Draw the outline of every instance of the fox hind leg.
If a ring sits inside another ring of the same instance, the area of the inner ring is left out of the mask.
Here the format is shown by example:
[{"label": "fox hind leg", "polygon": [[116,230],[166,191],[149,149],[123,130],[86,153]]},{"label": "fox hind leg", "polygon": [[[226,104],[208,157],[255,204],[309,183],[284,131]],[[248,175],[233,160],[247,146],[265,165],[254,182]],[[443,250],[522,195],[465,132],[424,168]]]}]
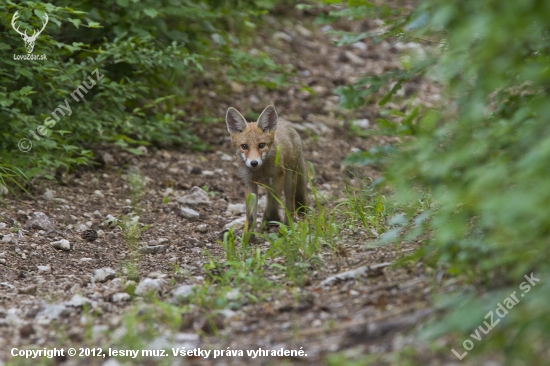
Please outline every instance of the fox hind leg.
[{"label": "fox hind leg", "polygon": [[286,206],[285,208],[287,212],[285,212],[285,221],[284,219],[285,224],[288,224],[288,214],[293,220],[294,218],[296,209],[295,204],[295,199],[297,179],[297,173],[294,171],[288,171],[285,178],[284,188],[285,202]]}]

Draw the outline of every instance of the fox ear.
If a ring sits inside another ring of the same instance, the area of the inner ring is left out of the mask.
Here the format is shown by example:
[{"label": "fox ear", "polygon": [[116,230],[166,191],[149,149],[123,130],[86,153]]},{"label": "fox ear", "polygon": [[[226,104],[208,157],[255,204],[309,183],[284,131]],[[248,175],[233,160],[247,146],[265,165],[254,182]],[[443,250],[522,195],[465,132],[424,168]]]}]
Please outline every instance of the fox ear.
[{"label": "fox ear", "polygon": [[227,129],[230,134],[238,133],[243,131],[247,128],[247,123],[244,117],[234,108],[230,107],[227,111],[226,116],[226,121]]},{"label": "fox ear", "polygon": [[274,106],[268,105],[264,110],[259,117],[257,123],[258,127],[264,132],[269,131],[273,131],[276,129],[278,116]]}]

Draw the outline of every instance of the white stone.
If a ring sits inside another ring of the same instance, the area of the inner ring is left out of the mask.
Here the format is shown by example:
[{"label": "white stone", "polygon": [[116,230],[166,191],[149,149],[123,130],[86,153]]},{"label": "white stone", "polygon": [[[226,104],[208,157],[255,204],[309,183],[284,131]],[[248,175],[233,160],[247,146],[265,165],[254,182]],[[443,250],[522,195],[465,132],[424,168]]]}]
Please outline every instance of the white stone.
[{"label": "white stone", "polygon": [[94,270],[91,279],[92,283],[99,282],[105,282],[109,280],[114,279],[116,276],[116,272],[114,269],[107,267],[106,267]]},{"label": "white stone", "polygon": [[172,298],[171,302],[176,305],[179,304],[185,300],[190,296],[192,295],[194,290],[197,287],[194,285],[182,285],[172,290],[171,294]]},{"label": "white stone", "polygon": [[27,228],[32,229],[38,229],[46,231],[46,232],[50,231],[55,230],[55,226],[53,222],[49,219],[49,217],[42,212],[34,212],[32,216],[27,222],[26,224]]},{"label": "white stone", "polygon": [[262,195],[258,201],[258,207],[265,208],[267,204],[267,195],[263,195],[263,197]]},{"label": "white stone", "polygon": [[220,159],[223,161],[233,161],[233,157],[224,153],[224,154],[221,155]]},{"label": "white stone", "polygon": [[226,293],[226,299],[230,301],[232,301],[238,299],[241,295],[239,290],[237,289],[232,289]]},{"label": "white stone", "polygon": [[116,293],[112,295],[112,301],[116,303],[121,302],[128,301],[132,298],[131,297],[128,293],[122,292],[118,293]]},{"label": "white stone", "polygon": [[196,211],[190,208],[185,207],[181,207],[179,212],[180,216],[181,216],[190,220],[195,220],[199,218],[200,216],[200,214]]},{"label": "white stone", "polygon": [[208,230],[208,225],[206,224],[201,224],[196,227],[196,231],[203,233],[206,233]]},{"label": "white stone", "polygon": [[303,36],[304,37],[310,37],[312,36],[312,32],[310,30],[299,24],[298,23],[295,27],[299,34]]},{"label": "white stone", "polygon": [[146,155],[148,154],[148,150],[146,146],[140,145],[142,146],[138,146],[137,149],[138,150],[139,150],[144,154],[142,155]]},{"label": "white stone", "polygon": [[234,216],[238,215],[243,214],[246,212],[246,205],[242,203],[239,203],[235,204],[228,204],[226,211],[226,215]]},{"label": "white stone", "polygon": [[71,299],[72,300],[67,301],[64,303],[66,306],[77,307],[81,307],[85,305],[86,304],[90,304],[91,300],[79,294],[75,294]]},{"label": "white stone", "polygon": [[278,31],[273,34],[273,39],[276,40],[282,40],[287,42],[291,42],[293,38],[289,35],[286,33],[279,31]]},{"label": "white stone", "polygon": [[358,120],[354,120],[351,124],[362,129],[368,129],[370,125],[370,123],[369,119],[360,119]]},{"label": "white stone", "polygon": [[48,265],[44,266],[37,266],[38,272],[41,273],[50,273],[51,271],[51,267]]},{"label": "white stone", "polygon": [[144,278],[146,279],[141,280],[139,284],[137,286],[135,290],[135,294],[140,296],[153,291],[160,292],[162,288],[162,280],[158,279]]},{"label": "white stone", "polygon": [[110,358],[101,365],[104,366],[121,366],[120,362],[118,361],[114,358]]},{"label": "white stone", "polygon": [[45,325],[49,324],[52,320],[56,320],[62,317],[68,317],[72,311],[63,304],[46,304],[43,308],[36,316],[36,322],[41,325]]},{"label": "white stone", "polygon": [[195,186],[190,189],[188,194],[184,196],[178,198],[177,201],[183,204],[190,205],[210,205],[210,199],[207,192],[199,187]]},{"label": "white stone", "polygon": [[359,41],[359,42],[352,43],[351,46],[352,47],[356,49],[358,49],[362,51],[366,51],[367,49],[368,48],[366,43],[364,42]]},{"label": "white stone", "polygon": [[54,248],[66,251],[69,251],[71,248],[70,242],[69,241],[65,239],[62,239],[58,241],[51,242],[51,244]]},{"label": "white stone", "polygon": [[227,231],[232,228],[237,229],[243,228],[246,220],[246,217],[241,217],[237,219],[232,221],[224,226],[223,231]]},{"label": "white stone", "polygon": [[43,199],[47,201],[51,201],[54,197],[54,192],[49,189],[47,189],[42,196]]},{"label": "white stone", "polygon": [[364,65],[365,61],[360,57],[351,51],[345,51],[344,53],[346,57],[352,64],[359,65]]},{"label": "white stone", "polygon": [[11,234],[4,235],[3,239],[2,237],[2,242],[6,244],[10,243],[11,241],[15,239],[16,235],[13,233],[9,233]]}]

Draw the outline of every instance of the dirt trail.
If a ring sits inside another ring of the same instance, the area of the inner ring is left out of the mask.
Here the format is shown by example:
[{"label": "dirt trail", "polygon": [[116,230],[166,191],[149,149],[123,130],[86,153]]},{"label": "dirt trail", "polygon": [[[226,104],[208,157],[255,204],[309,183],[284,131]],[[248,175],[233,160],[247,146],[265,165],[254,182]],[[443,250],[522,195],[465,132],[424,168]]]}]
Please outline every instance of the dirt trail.
[{"label": "dirt trail", "polygon": [[[122,271],[131,254],[120,227],[107,228],[107,215],[121,217],[130,211],[131,171],[139,171],[146,183],[141,204],[140,224],[151,225],[142,232],[140,243],[148,243],[151,254],[142,254],[139,266],[139,276],[160,285],[160,298],[169,299],[171,290],[183,285],[201,285],[205,280],[204,264],[211,258],[224,258],[224,252],[219,243],[224,226],[241,215],[226,213],[228,204],[244,203],[242,185],[236,174],[237,160],[229,145],[229,138],[224,124],[194,126],[194,131],[213,147],[206,153],[150,148],[141,156],[107,150],[99,151],[106,165],[100,168],[62,176],[61,183],[36,182],[37,201],[7,198],[0,208],[0,287],[0,359],[6,361],[12,348],[92,347],[100,345],[120,332],[123,315],[131,308],[147,305],[138,298],[130,300],[122,293],[129,276]],[[412,251],[414,245],[391,246],[366,249],[365,245],[375,235],[360,228],[348,228],[343,230],[338,254],[327,248],[322,256],[324,263],[300,288],[284,283],[281,291],[262,302],[245,304],[216,320],[220,335],[209,334],[208,325],[199,308],[182,326],[182,334],[202,334],[186,343],[214,349],[304,349],[308,357],[286,359],[287,364],[325,365],[326,355],[345,350],[351,354],[388,353],[414,341],[402,334],[427,316],[431,288],[422,268],[390,268],[385,265]],[[378,178],[379,172],[373,169],[354,169],[355,176],[345,171],[343,160],[350,152],[392,142],[381,137],[359,138],[349,133],[349,124],[356,120],[360,128],[371,128],[378,113],[377,106],[367,106],[351,114],[338,108],[337,98],[331,93],[336,86],[346,84],[362,73],[378,74],[399,65],[400,50],[413,46],[387,41],[376,44],[360,42],[351,46],[338,48],[325,33],[329,28],[311,26],[312,17],[303,17],[301,22],[291,21],[281,24],[271,17],[267,23],[276,30],[259,38],[255,47],[271,55],[277,62],[292,64],[296,73],[287,89],[272,92],[231,83],[232,96],[205,89],[203,102],[222,116],[229,105],[258,114],[267,104],[275,104],[281,116],[295,123],[303,139],[307,158],[315,169],[315,188],[328,198],[327,208],[334,207],[343,198],[345,186],[358,187],[361,183],[360,177]],[[272,365],[281,363],[272,357],[174,358],[172,364],[223,365],[251,364]],[[195,186],[208,188],[210,204],[193,207],[201,216],[195,221],[181,216],[179,199]],[[37,210],[55,221],[56,231],[48,232],[22,226],[23,237],[18,237],[15,221],[24,225]],[[54,362],[66,365],[102,364],[108,359],[61,357]],[[380,27],[376,20],[359,23],[333,25],[346,30],[365,30]],[[93,271],[105,267],[115,270],[111,280],[91,282]],[[328,277],[363,266],[364,273],[327,283]],[[99,230],[99,238],[92,243],[81,239],[82,229]],[[430,103],[430,86],[420,83],[415,86],[424,102]],[[50,243],[69,240],[70,250],[54,249]],[[143,364],[158,364],[154,360],[144,360]],[[121,364],[131,359],[117,359]]]}]

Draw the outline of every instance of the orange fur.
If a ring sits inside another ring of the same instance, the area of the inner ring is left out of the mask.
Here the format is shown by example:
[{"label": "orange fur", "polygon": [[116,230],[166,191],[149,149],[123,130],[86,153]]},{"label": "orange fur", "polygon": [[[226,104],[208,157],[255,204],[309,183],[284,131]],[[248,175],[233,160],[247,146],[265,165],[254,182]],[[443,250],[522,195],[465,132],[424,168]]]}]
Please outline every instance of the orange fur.
[{"label": "orange fur", "polygon": [[[279,119],[273,106],[268,106],[259,117],[257,122],[247,123],[243,116],[234,108],[229,108],[226,117],[227,128],[231,135],[231,141],[243,163],[239,171],[241,177],[246,186],[246,194],[251,193],[258,194],[258,184],[264,184],[269,188],[270,192],[265,213],[262,222],[262,228],[270,221],[281,221],[278,210],[279,206],[276,198],[280,199],[284,191],[286,210],[287,208],[293,217],[296,211],[303,213],[307,204],[306,195],[307,171],[302,148],[302,142],[298,134],[288,121]],[[279,150],[278,164],[276,164],[277,156],[277,150]],[[253,219],[255,220],[256,212],[254,212]]]}]

